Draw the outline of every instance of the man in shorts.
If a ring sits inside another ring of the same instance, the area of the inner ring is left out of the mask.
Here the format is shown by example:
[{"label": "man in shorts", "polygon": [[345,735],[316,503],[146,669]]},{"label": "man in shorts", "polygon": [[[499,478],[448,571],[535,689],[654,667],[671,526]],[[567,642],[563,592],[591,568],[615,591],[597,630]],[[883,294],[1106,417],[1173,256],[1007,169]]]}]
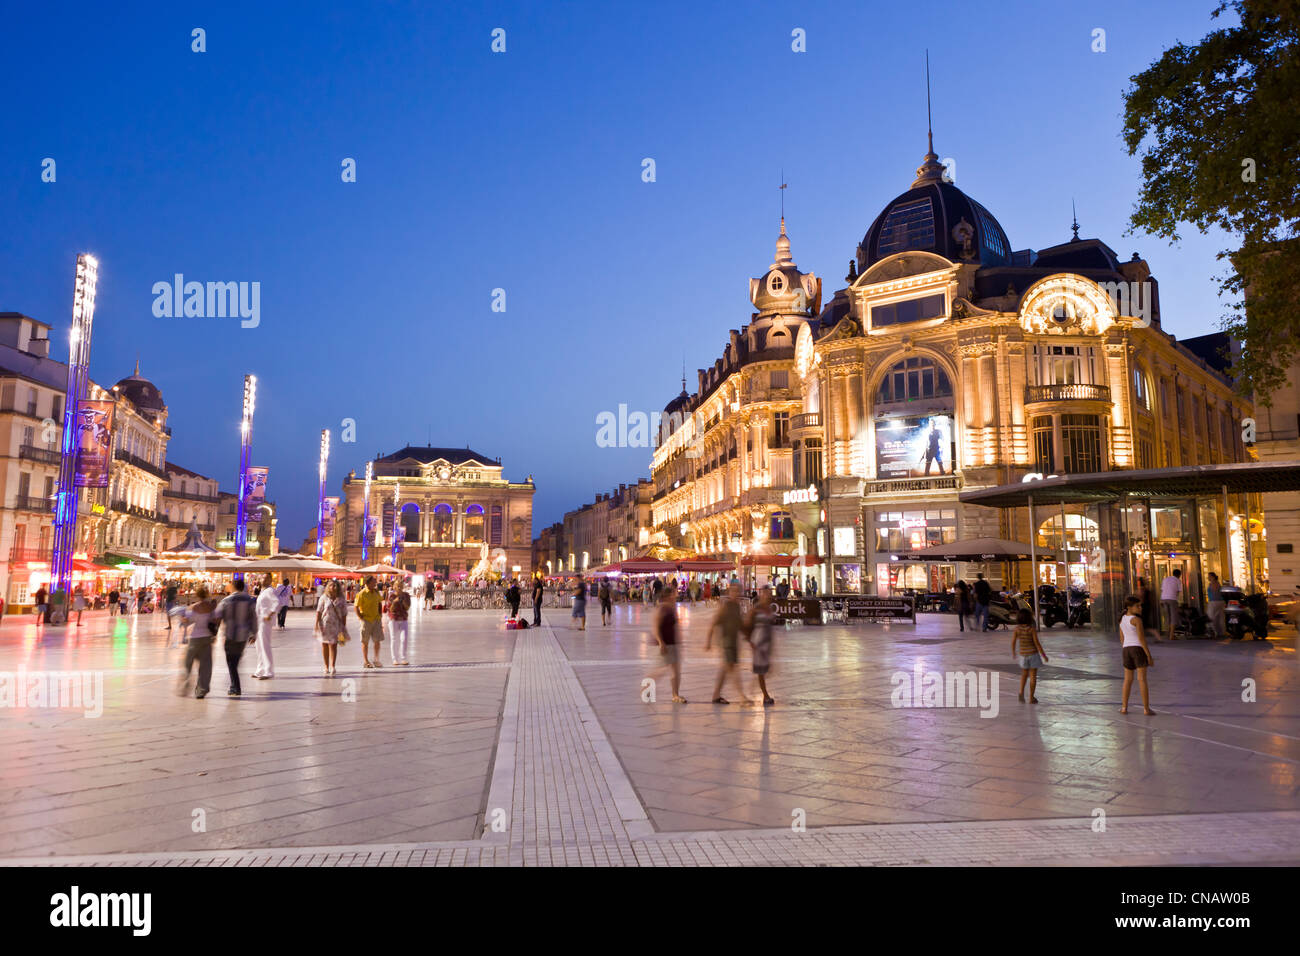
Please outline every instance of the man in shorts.
[{"label": "man in shorts", "polygon": [[734,679],[738,697],[745,703],[751,702],[744,693],[738,669],[738,644],[742,621],[740,605],[741,587],[736,581],[730,587],[710,627],[705,647],[706,652],[711,648],[714,633],[718,632],[722,653],[722,658],[716,680],[712,702],[716,704],[726,704],[731,703],[720,695],[728,675]]},{"label": "man in shorts", "polygon": [[[382,599],[375,576],[371,575],[365,579],[365,587],[356,595],[355,606],[357,615],[361,622],[361,643],[363,654],[363,667],[368,668],[383,667],[380,657],[380,646],[383,640],[382,613]],[[374,646],[374,661],[369,658],[369,646],[372,641]]]}]

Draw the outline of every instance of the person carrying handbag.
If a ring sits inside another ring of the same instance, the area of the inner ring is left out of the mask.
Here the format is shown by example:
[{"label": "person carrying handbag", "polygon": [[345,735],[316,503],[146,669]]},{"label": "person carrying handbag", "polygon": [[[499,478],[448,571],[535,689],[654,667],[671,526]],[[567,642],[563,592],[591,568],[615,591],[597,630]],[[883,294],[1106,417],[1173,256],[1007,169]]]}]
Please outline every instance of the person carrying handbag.
[{"label": "person carrying handbag", "polygon": [[334,677],[338,645],[346,642],[349,638],[346,629],[347,607],[337,581],[330,581],[317,603],[315,625],[315,637],[321,643],[325,677]]}]

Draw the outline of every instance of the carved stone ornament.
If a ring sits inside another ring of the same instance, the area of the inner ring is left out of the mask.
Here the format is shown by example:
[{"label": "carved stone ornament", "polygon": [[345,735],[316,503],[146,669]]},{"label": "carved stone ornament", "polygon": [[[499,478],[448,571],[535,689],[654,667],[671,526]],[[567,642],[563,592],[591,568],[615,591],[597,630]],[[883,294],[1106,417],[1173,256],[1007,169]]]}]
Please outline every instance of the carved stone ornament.
[{"label": "carved stone ornament", "polygon": [[958,298],[953,301],[951,309],[951,316],[954,318],[966,318],[970,313],[970,307],[966,300]]}]

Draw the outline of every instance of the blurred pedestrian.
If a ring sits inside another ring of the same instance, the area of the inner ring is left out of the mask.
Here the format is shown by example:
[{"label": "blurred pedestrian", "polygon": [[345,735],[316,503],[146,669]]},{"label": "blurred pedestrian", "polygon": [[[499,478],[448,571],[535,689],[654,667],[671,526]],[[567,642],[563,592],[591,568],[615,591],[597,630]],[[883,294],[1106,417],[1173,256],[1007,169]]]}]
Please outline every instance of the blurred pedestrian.
[{"label": "blurred pedestrian", "polygon": [[678,639],[678,618],[676,608],[677,594],[671,590],[665,590],[655,614],[653,622],[653,632],[660,649],[661,665],[648,676],[657,681],[665,672],[671,675],[672,702],[684,704],[688,701],[680,694],[681,667],[680,645]]},{"label": "blurred pedestrian", "polygon": [[733,582],[729,588],[709,629],[705,647],[706,652],[711,649],[714,633],[718,634],[722,654],[711,702],[718,704],[727,704],[731,702],[721,696],[725,681],[729,676],[734,679],[737,694],[742,702],[749,703],[749,698],[745,695],[737,668],[738,658],[738,643],[742,622],[740,603],[741,589],[738,582]]},{"label": "blurred pedestrian", "polygon": [[256,641],[256,611],[254,598],[245,591],[245,583],[242,579],[234,581],[234,592],[222,599],[213,612],[223,625],[224,633],[224,649],[229,673],[230,685],[228,697],[241,697],[241,688],[238,666],[247,644],[251,640]]},{"label": "blurred pedestrian", "polygon": [[541,609],[545,592],[543,578],[539,575],[534,581],[532,590],[533,612],[533,618],[532,627],[540,626],[541,620]]},{"label": "blurred pedestrian", "polygon": [[770,670],[773,645],[773,626],[776,617],[773,602],[773,592],[769,586],[765,585],[759,589],[758,600],[751,609],[745,624],[745,631],[752,648],[752,669],[763,695],[763,707],[772,706],[775,702],[768,690],[766,678]]},{"label": "blurred pedestrian", "polygon": [[257,663],[252,675],[256,679],[269,679],[274,677],[272,638],[274,623],[280,607],[279,597],[273,587],[273,576],[268,572],[264,577],[261,589],[256,600],[256,611],[258,626],[256,641]]},{"label": "blurred pedestrian", "polygon": [[612,619],[612,595],[609,582],[607,578],[601,580],[598,595],[601,608],[602,626],[606,626]]},{"label": "blurred pedestrian", "polygon": [[583,577],[579,575],[575,584],[573,596],[572,619],[580,621],[578,630],[585,630],[586,620],[586,608],[587,586]]},{"label": "blurred pedestrian", "polygon": [[197,602],[177,612],[183,616],[190,631],[184,659],[184,667],[178,686],[178,694],[185,696],[189,691],[189,680],[196,660],[199,666],[194,692],[196,698],[203,699],[209,693],[212,668],[212,647],[219,624],[213,617],[216,606],[206,586],[200,584],[196,591]]}]

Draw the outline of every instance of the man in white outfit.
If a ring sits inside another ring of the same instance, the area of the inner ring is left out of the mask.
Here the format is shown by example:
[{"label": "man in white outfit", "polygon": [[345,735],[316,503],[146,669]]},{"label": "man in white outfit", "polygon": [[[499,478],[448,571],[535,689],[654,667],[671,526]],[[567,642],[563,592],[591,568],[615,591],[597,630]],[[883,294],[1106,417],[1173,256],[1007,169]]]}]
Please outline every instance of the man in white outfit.
[{"label": "man in white outfit", "polygon": [[265,576],[256,604],[256,615],[258,627],[256,644],[257,654],[257,664],[252,676],[258,679],[268,679],[274,677],[272,646],[272,637],[273,629],[280,605],[280,598],[272,587],[273,579],[269,572]]}]

